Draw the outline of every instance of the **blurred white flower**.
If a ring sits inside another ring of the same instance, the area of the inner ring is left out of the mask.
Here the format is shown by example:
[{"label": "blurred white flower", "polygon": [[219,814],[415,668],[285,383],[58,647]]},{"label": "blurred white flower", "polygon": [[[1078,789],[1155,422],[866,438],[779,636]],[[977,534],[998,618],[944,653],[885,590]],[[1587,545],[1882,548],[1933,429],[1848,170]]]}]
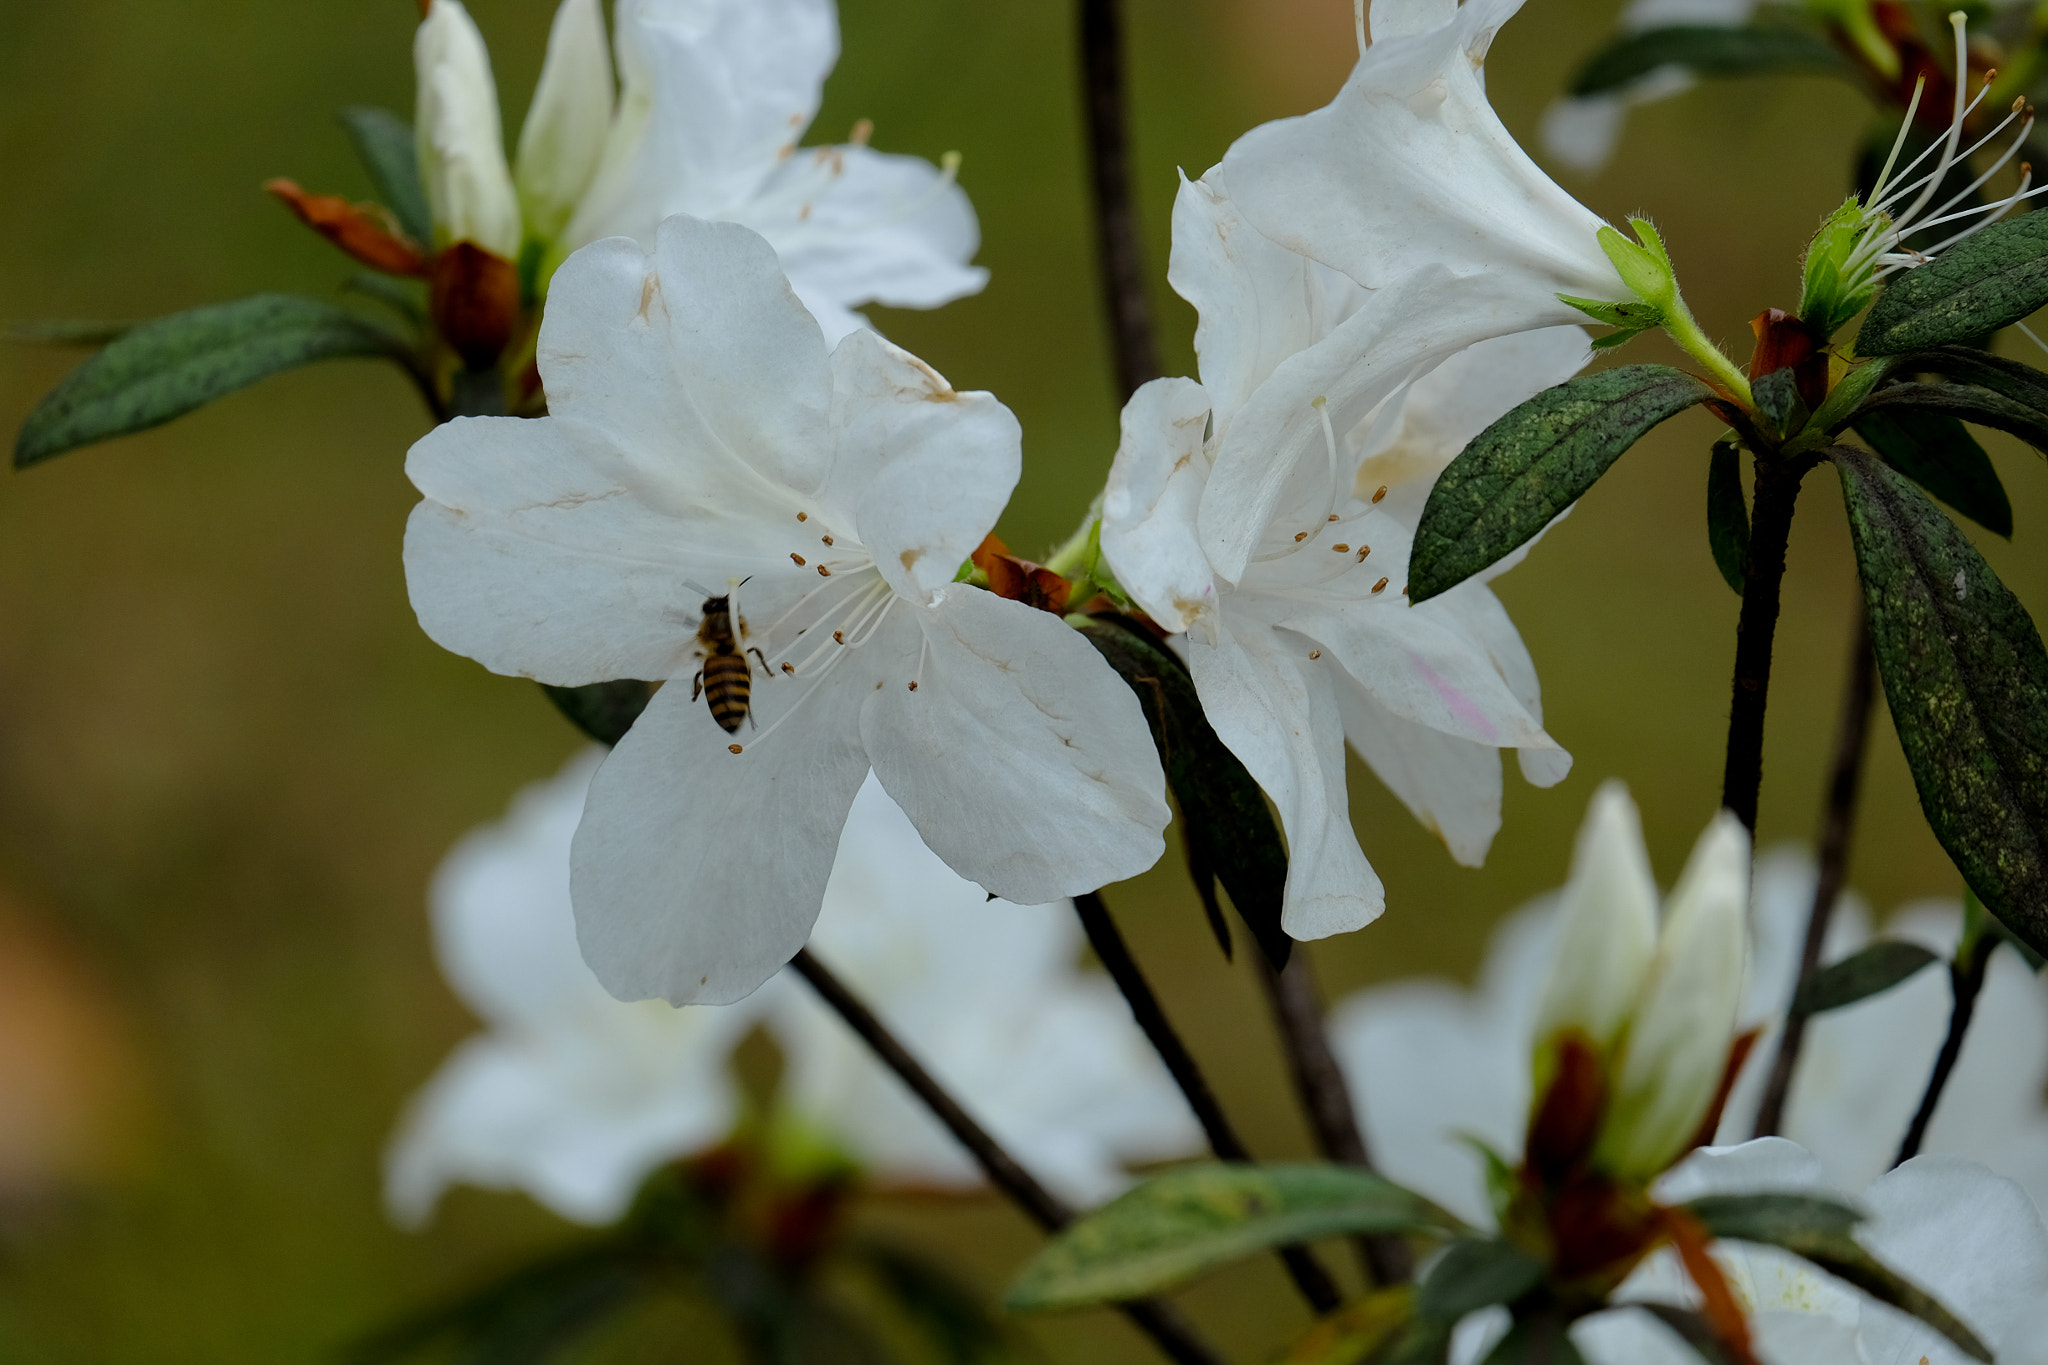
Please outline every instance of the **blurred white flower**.
[{"label": "blurred white flower", "polygon": [[[412,601],[429,636],[499,672],[569,686],[617,678],[670,679],[600,770],[575,845],[573,885],[583,952],[618,997],[723,1004],[751,993],[804,944],[815,920],[847,809],[871,766],[932,847],[959,873],[1019,903],[1042,903],[1136,875],[1163,852],[1164,778],[1137,700],[1088,643],[1054,616],[954,581],[958,568],[993,526],[1020,473],[1016,419],[988,393],[956,393],[932,368],[867,331],[851,333],[831,354],[761,237],[740,226],[675,217],[663,224],[652,259],[628,238],[593,243],[562,267],[536,357],[552,416],[453,421],[412,447],[407,472],[425,496],[410,519],[404,555]],[[699,669],[698,607],[712,591],[732,589],[739,645],[764,667],[751,690],[756,729],[729,734],[689,685]]]},{"label": "blurred white flower", "polygon": [[[1950,1157],[1922,1156],[1880,1177],[1848,1201],[1869,1214],[1854,1236],[1877,1258],[1935,1296],[1992,1348],[2000,1365],[2039,1365],[2048,1360],[2048,1232],[2031,1200],[2013,1183],[1975,1164]],[[1967,1365],[1969,1358],[1932,1329],[1863,1295],[1790,1254],[1753,1244],[1719,1243],[1713,1252],[1752,1321],[1753,1343],[1763,1365]],[[1784,1139],[1764,1139],[1732,1147],[1704,1149],[1670,1172],[1656,1187],[1656,1197],[1672,1204],[1721,1193],[1807,1192],[1844,1198],[1825,1178],[1814,1155]],[[1622,1309],[1584,1319],[1572,1333],[1590,1365],[1692,1365],[1700,1358],[1665,1328],[1640,1312]],[[1622,1286],[1618,1298],[1694,1305],[1698,1297],[1669,1249],[1656,1253]]]},{"label": "blurred white flower", "polygon": [[[437,954],[446,978],[487,1029],[461,1045],[414,1100],[386,1158],[386,1199],[395,1219],[418,1226],[451,1183],[523,1190],[567,1219],[597,1225],[617,1219],[657,1165],[713,1146],[731,1134],[739,1106],[727,1065],[733,1048],[756,1024],[769,1028],[786,1057],[781,1106],[880,1180],[952,1187],[978,1183],[974,1163],[799,979],[785,974],[739,1005],[677,1008],[612,1000],[578,956],[568,885],[571,841],[601,750],[578,755],[555,778],[521,792],[504,821],[469,834],[446,858],[431,891]],[[1122,1162],[1186,1154],[1201,1142],[1190,1113],[1106,978],[1077,971],[1078,931],[1070,906],[994,903],[926,850],[908,820],[871,778],[854,801],[817,932],[824,956],[1008,1150],[1059,1194],[1080,1203],[1098,1202],[1127,1184]]]},{"label": "blurred white flower", "polygon": [[[1440,269],[1423,270],[1376,294],[1271,240],[1244,222],[1215,171],[1183,186],[1176,205],[1170,280],[1197,309],[1201,382],[1175,378],[1146,385],[1129,403],[1103,509],[1102,547],[1120,582],[1161,626],[1186,633],[1190,666],[1210,722],[1278,805],[1291,849],[1284,926],[1299,939],[1357,929],[1382,911],[1385,896],[1351,828],[1343,772],[1346,739],[1462,863],[1480,862],[1500,822],[1500,747],[1520,748],[1529,778],[1547,786],[1568,771],[1569,759],[1542,728],[1539,683],[1516,629],[1485,582],[1520,556],[1422,607],[1404,597],[1410,542],[1430,484],[1467,441],[1515,404],[1576,372],[1588,355],[1583,331],[1557,327],[1473,345],[1454,325],[1447,333],[1431,307],[1455,283]],[[1208,531],[1213,511],[1231,519],[1262,499],[1271,515],[1234,570]]]},{"label": "blurred white flower", "polygon": [[[1479,1159],[1456,1138],[1468,1133],[1509,1154],[1518,1151],[1532,1098],[1529,1062],[1548,964],[1558,951],[1559,897],[1552,893],[1518,910],[1499,925],[1474,988],[1420,978],[1357,992],[1334,1010],[1331,1040],[1353,1084],[1368,1099],[1361,1116],[1376,1159],[1390,1177],[1421,1190],[1469,1220],[1491,1225]],[[1828,1186],[1854,1190],[1884,1173],[1922,1093],[1950,1013],[1946,974],[1931,968],[1900,987],[1811,1020],[1786,1112],[1786,1135],[1812,1151]],[[2048,1204],[2048,991],[2013,953],[1995,954],[1970,1035],[1926,1138],[1926,1152],[1976,1160],[2019,1183],[2039,1204]],[[1743,1020],[1768,1025],[1746,1062],[1717,1134],[1720,1143],[1739,1143],[1748,1136],[1789,997],[1816,875],[1808,855],[1782,847],[1758,858],[1755,876],[1753,956]],[[1887,931],[1951,953],[1961,929],[1959,907],[1924,903],[1899,912]],[[1837,910],[1825,960],[1837,960],[1869,941],[1868,913],[1852,895]]]},{"label": "blurred white flower", "polygon": [[834,0],[620,0],[615,16],[616,99],[599,0],[562,0],[551,29],[546,61],[522,132],[516,169],[506,168],[497,98],[482,37],[456,0],[434,0],[418,39],[421,164],[438,230],[517,260],[524,246],[539,251],[540,284],[572,250],[604,236],[626,235],[652,250],[659,222],[676,213],[745,224],[771,241],[794,287],[832,341],[866,323],[853,309],[867,303],[926,309],[981,290],[988,274],[969,263],[980,245],[977,220],[950,167],[869,149],[864,124],[850,144],[799,149],[840,49]]}]

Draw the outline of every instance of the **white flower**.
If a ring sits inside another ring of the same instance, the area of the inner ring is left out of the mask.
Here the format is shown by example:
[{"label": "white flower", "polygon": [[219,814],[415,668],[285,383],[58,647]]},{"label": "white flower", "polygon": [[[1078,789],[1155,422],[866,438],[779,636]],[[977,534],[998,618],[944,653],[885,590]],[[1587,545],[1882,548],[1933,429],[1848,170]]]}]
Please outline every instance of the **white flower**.
[{"label": "white flower", "polygon": [[[521,1189],[566,1218],[596,1225],[616,1220],[655,1167],[725,1140],[737,1116],[729,1053],[748,1029],[767,1022],[786,1055],[781,1105],[881,1179],[953,1186],[975,1183],[973,1162],[800,981],[785,975],[738,1006],[677,1008],[612,1000],[578,956],[569,892],[570,844],[601,750],[576,756],[556,778],[522,792],[504,821],[464,838],[436,874],[432,898],[438,955],[449,982],[488,1028],[460,1046],[413,1102],[387,1157],[386,1200],[401,1223],[420,1225],[450,1183]],[[1072,1200],[1093,1203],[1123,1186],[1122,1161],[1179,1155],[1200,1141],[1187,1109],[1106,979],[1076,972],[1077,932],[1070,905],[1025,907],[990,901],[932,855],[872,778],[854,801],[822,912],[818,939],[832,964],[1025,1166]]]},{"label": "white flower", "polygon": [[[1012,1155],[1063,1198],[1089,1206],[1124,1189],[1123,1162],[1186,1155],[1202,1139],[1184,1102],[1107,977],[1075,970],[1082,937],[1070,903],[1023,907],[988,898],[926,851],[906,817],[871,778],[854,802],[813,942],[815,949]],[[830,1134],[874,1176],[916,1184],[956,1186],[980,1183],[980,1169],[934,1118],[814,993],[785,973],[777,985],[771,1025],[788,1058],[783,1102]]]},{"label": "white flower", "polygon": [[497,92],[483,38],[459,0],[433,0],[415,36],[414,50],[417,86],[416,133],[421,174],[439,245],[467,240],[506,259],[518,256],[522,234],[518,199],[505,157]]},{"label": "white flower", "polygon": [[[1399,981],[1357,993],[1337,1006],[1331,1024],[1333,1046],[1358,1092],[1369,1098],[1360,1114],[1376,1159],[1390,1177],[1421,1190],[1469,1220],[1491,1224],[1478,1158],[1456,1138],[1466,1132],[1511,1155],[1518,1151],[1532,1098],[1530,1067],[1547,966],[1559,953],[1559,897],[1550,894],[1503,920],[1472,989],[1430,979]],[[1944,973],[1933,967],[1903,986],[1811,1020],[1786,1112],[1788,1136],[1814,1152],[1829,1186],[1859,1189],[1886,1170],[1921,1095],[1948,1021],[1949,993]],[[2021,1184],[2038,1203],[2048,1206],[2048,991],[2013,953],[1994,956],[1970,1035],[1927,1137],[1926,1151],[1977,1160]],[[1747,1139],[1790,993],[1816,875],[1810,857],[1781,848],[1759,857],[1754,879],[1755,949],[1743,1019],[1770,1023],[1749,1056],[1716,1136],[1724,1144]],[[1960,911],[1952,905],[1909,908],[1893,920],[1891,932],[1949,953],[1960,929]],[[1868,914],[1852,896],[1838,909],[1825,960],[1837,960],[1869,941]],[[1370,1102],[1374,1095],[1400,1097],[1400,1102]]]},{"label": "white flower", "polygon": [[[1878,1178],[1850,1202],[1869,1214],[1854,1235],[1875,1257],[1942,1301],[1992,1348],[2000,1365],[2042,1365],[2048,1351],[2048,1232],[2032,1202],[2016,1185],[1978,1165],[1948,1157],[1919,1157]],[[1965,1365],[1970,1359],[1934,1330],[1857,1292],[1790,1254],[1757,1245],[1721,1242],[1713,1251],[1752,1322],[1754,1344],[1763,1365]],[[1827,1183],[1814,1156],[1787,1140],[1764,1139],[1734,1147],[1703,1149],[1660,1180],[1655,1195],[1670,1203],[1712,1194],[1768,1191],[1809,1192],[1842,1199]],[[1691,1365],[1699,1357],[1640,1311],[1615,1310],[1584,1320],[1572,1334],[1591,1365]],[[1647,1261],[1619,1291],[1619,1298],[1693,1305],[1698,1297],[1668,1250]]]},{"label": "white flower", "polygon": [[[1303,940],[1358,928],[1382,911],[1384,896],[1350,826],[1343,771],[1345,738],[1462,863],[1479,862],[1500,822],[1500,747],[1522,749],[1525,774],[1546,785],[1563,777],[1570,761],[1543,730],[1536,673],[1504,608],[1480,580],[1412,609],[1404,596],[1410,541],[1430,484],[1465,442],[1516,403],[1577,371],[1587,355],[1582,331],[1556,328],[1475,346],[1440,329],[1429,306],[1441,289],[1460,287],[1432,269],[1376,294],[1272,242],[1245,223],[1214,173],[1183,186],[1175,209],[1171,282],[1197,309],[1201,380],[1155,380],[1131,399],[1104,503],[1102,546],[1120,582],[1161,626],[1186,632],[1191,669],[1211,724],[1277,804],[1291,849],[1284,926]],[[1264,500],[1267,526],[1232,569],[1208,527]]]},{"label": "white flower", "polygon": [[482,39],[456,0],[436,0],[419,37],[422,164],[437,222],[512,260],[528,242],[542,249],[541,284],[568,253],[603,236],[626,235],[652,250],[659,222],[676,213],[745,224],[772,242],[794,287],[832,341],[866,323],[853,309],[867,303],[926,309],[981,290],[987,272],[969,264],[979,245],[978,221],[952,173],[920,158],[873,152],[858,129],[851,144],[799,149],[840,49],[834,0],[620,0],[616,13],[617,99],[598,0],[564,0],[555,17],[541,78],[521,137],[516,179],[505,169],[496,96]]},{"label": "white flower", "polygon": [[569,902],[569,852],[589,781],[603,755],[593,749],[574,758],[555,779],[523,791],[502,823],[471,833],[451,851],[436,875],[430,895],[437,955],[448,982],[488,1029],[462,1044],[413,1102],[386,1159],[386,1200],[397,1221],[421,1225],[450,1183],[521,1189],[566,1218],[597,1225],[622,1215],[644,1177],[662,1161],[702,1149],[727,1136],[736,1115],[737,1094],[725,1068],[730,1049],[762,1018],[759,1006],[677,1010],[658,1003],[623,1004],[606,993],[579,957]]},{"label": "white flower", "polygon": [[742,223],[765,236],[776,249],[793,286],[833,340],[863,323],[850,309],[868,302],[927,309],[982,289],[987,272],[968,265],[980,242],[972,206],[947,171],[918,158],[874,152],[861,142],[799,150],[840,47],[833,0],[622,0],[616,16],[620,101],[595,181],[565,232],[559,249],[567,251],[603,236],[629,235],[651,249],[658,223],[676,213]]},{"label": "white flower", "polygon": [[[831,354],[761,238],[741,227],[676,217],[663,224],[652,259],[624,238],[595,243],[564,264],[539,340],[538,363],[554,415],[541,420],[471,419],[444,425],[412,448],[407,472],[425,496],[409,523],[405,556],[411,597],[430,636],[497,671],[569,686],[622,677],[669,681],[598,773],[576,845],[574,885],[584,955],[614,995],[719,1004],[747,995],[803,946],[815,919],[847,808],[871,766],[932,848],[961,874],[1018,903],[1043,903],[1139,873],[1163,851],[1163,778],[1136,698],[1084,640],[1055,617],[952,581],[1004,506],[1020,470],[1016,420],[990,394],[954,392],[933,369],[867,331],[852,333]],[[693,693],[700,603],[734,583],[756,726],[729,735]]]}]

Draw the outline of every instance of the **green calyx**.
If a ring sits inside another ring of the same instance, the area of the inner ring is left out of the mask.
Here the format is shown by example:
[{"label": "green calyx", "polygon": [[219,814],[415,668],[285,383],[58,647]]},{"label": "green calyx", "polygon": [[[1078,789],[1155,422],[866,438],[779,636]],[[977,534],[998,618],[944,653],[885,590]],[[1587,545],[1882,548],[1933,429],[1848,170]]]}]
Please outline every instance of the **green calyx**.
[{"label": "green calyx", "polygon": [[1662,327],[1676,343],[1705,368],[1713,383],[1748,409],[1755,405],[1746,376],[1700,329],[1680,293],[1672,260],[1652,222],[1638,217],[1627,220],[1637,236],[1633,240],[1612,226],[1603,225],[1596,239],[1636,301],[1605,302],[1558,295],[1560,301],[1619,330],[1594,342],[1598,348],[1617,346],[1646,330]]},{"label": "green calyx", "polygon": [[1830,336],[1868,306],[1877,291],[1876,274],[1867,266],[1852,263],[1858,243],[1864,238],[1869,219],[1859,199],[1852,195],[1825,221],[1808,246],[1804,262],[1800,319],[1824,335]]}]

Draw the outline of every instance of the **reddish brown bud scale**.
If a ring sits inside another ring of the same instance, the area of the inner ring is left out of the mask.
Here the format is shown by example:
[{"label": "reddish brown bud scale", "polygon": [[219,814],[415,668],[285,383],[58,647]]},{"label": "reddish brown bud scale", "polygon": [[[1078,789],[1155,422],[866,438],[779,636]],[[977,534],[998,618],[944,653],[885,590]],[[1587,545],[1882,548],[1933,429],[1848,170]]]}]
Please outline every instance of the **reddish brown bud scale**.
[{"label": "reddish brown bud scale", "polygon": [[1010,554],[1004,543],[991,533],[973,553],[970,561],[987,576],[989,589],[997,595],[1063,616],[1068,607],[1073,584],[1053,570]]},{"label": "reddish brown bud scale", "polygon": [[402,231],[380,205],[353,203],[340,196],[310,194],[290,179],[279,178],[268,181],[263,188],[289,208],[304,223],[356,261],[384,273],[406,277],[425,277],[428,273],[428,259],[423,249]]},{"label": "reddish brown bud scale", "polygon": [[465,240],[437,253],[431,265],[431,313],[437,329],[471,370],[484,370],[495,364],[507,346],[520,314],[518,276],[515,264]]}]

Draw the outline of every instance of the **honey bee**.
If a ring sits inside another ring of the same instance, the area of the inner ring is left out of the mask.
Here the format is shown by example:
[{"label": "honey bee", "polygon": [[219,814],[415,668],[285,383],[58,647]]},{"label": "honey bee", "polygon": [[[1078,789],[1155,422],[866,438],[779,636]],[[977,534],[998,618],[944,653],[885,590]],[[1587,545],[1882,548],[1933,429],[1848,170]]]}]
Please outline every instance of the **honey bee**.
[{"label": "honey bee", "polygon": [[697,632],[698,646],[703,665],[693,680],[692,702],[702,694],[715,721],[728,733],[735,733],[749,716],[752,675],[746,656],[750,652],[768,669],[768,663],[757,647],[741,647],[746,631],[745,618],[734,615],[728,595],[707,596],[702,605],[702,619]]}]

